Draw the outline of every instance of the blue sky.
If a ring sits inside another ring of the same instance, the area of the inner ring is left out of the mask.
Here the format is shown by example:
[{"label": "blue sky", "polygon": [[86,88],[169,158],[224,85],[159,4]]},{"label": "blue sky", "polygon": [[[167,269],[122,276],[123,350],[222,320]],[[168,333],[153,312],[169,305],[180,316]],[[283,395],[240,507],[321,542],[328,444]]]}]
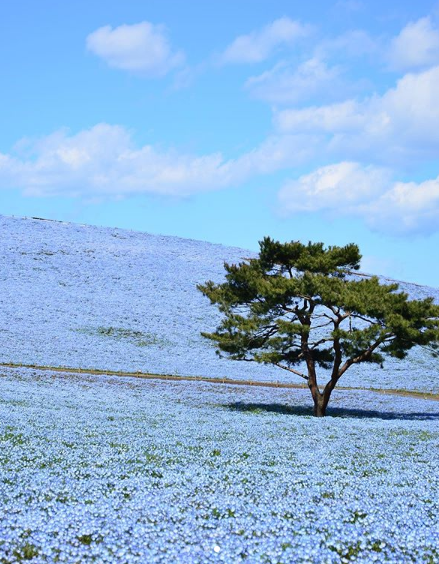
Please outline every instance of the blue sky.
[{"label": "blue sky", "polygon": [[97,1],[16,0],[2,5],[0,117],[0,214],[34,216],[194,238],[257,250],[257,242],[266,234],[281,240],[324,241],[327,245],[357,242],[363,254],[363,271],[439,287],[439,50],[439,2],[431,1],[322,0],[309,2],[269,1]]}]

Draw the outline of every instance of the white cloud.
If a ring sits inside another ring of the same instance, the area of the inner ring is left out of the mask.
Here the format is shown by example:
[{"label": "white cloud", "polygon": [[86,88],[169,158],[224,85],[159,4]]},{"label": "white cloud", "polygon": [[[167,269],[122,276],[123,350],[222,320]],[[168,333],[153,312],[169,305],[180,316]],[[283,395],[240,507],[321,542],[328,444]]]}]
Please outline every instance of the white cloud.
[{"label": "white cloud", "polygon": [[375,229],[398,234],[427,234],[439,231],[439,177],[419,183],[411,182],[396,182],[377,200],[370,204],[370,215],[367,219],[367,223]]},{"label": "white cloud", "polygon": [[324,151],[328,154],[344,158],[367,159],[372,162],[403,165],[436,156],[439,148],[439,66],[416,74],[408,74],[399,80],[395,88],[388,90],[383,96],[373,96],[363,101],[350,100],[331,105],[285,110],[276,113],[274,117],[275,125],[281,133],[325,135]]},{"label": "white cloud", "polygon": [[329,90],[333,92],[339,88],[341,70],[337,67],[329,67],[322,61],[316,58],[311,58],[295,68],[284,62],[279,63],[269,70],[257,76],[249,78],[246,83],[246,87],[258,98],[274,103],[295,103],[304,98],[309,99],[317,94],[321,95],[323,89],[327,95]]},{"label": "white cloud", "polygon": [[439,231],[439,178],[418,183],[394,182],[388,169],[370,166],[366,167],[354,162],[341,162],[320,168],[295,180],[288,181],[280,191],[278,196],[283,212],[287,214],[306,212],[324,212],[333,217],[340,216],[359,217],[371,228],[378,231],[401,235],[414,234],[426,234]]},{"label": "white cloud", "polygon": [[108,25],[100,28],[88,35],[86,41],[87,49],[102,59],[111,67],[134,72],[150,77],[157,77],[165,75],[171,69],[181,65],[184,60],[183,52],[173,52],[163,26],[152,24],[145,21],[140,23],[131,25],[122,25],[113,29]]},{"label": "white cloud", "polygon": [[104,123],[70,136],[64,131],[58,131],[33,143],[17,144],[16,152],[8,155],[0,153],[0,188],[19,188],[27,195],[40,196],[63,195],[89,198],[93,196],[112,197],[136,194],[154,194],[183,197],[239,184],[254,176],[270,173],[302,162],[308,158],[313,146],[308,146],[295,136],[275,136],[267,138],[261,145],[235,159],[227,160],[219,153],[197,156],[180,153],[172,149],[167,150],[148,145],[138,148],[134,146],[130,134],[125,128]]},{"label": "white cloud", "polygon": [[439,64],[439,29],[435,27],[430,17],[424,17],[415,22],[409,23],[391,43],[388,58],[391,67],[398,70],[410,70],[424,68],[430,66]]},{"label": "white cloud", "polygon": [[23,189],[26,195],[41,196],[59,195],[80,196],[100,195],[105,196],[120,196],[138,193],[152,193],[168,195],[184,195],[210,189],[212,180],[222,163],[222,157],[218,154],[196,157],[179,154],[175,151],[160,151],[149,144],[138,149],[134,147],[129,132],[123,127],[104,124],[99,124],[91,128],[71,136],[64,131],[54,133],[36,142],[32,147],[32,157],[25,157],[5,155],[0,160],[0,184]]},{"label": "white cloud", "polygon": [[242,35],[236,38],[226,49],[220,57],[220,61],[225,64],[230,63],[255,63],[263,61],[270,57],[273,53],[282,46],[291,45],[300,38],[309,34],[309,27],[305,26],[298,22],[294,21],[287,17],[283,17],[276,20],[259,30],[254,31],[247,35]]},{"label": "white cloud", "polygon": [[360,206],[370,201],[374,197],[378,196],[387,185],[389,180],[389,173],[385,170],[375,167],[368,167],[364,168],[358,163],[347,161],[322,167],[309,174],[301,176],[299,179],[290,181],[285,184],[279,193],[279,199],[285,212],[293,213],[302,212],[311,212],[321,210],[334,212],[351,213]]}]

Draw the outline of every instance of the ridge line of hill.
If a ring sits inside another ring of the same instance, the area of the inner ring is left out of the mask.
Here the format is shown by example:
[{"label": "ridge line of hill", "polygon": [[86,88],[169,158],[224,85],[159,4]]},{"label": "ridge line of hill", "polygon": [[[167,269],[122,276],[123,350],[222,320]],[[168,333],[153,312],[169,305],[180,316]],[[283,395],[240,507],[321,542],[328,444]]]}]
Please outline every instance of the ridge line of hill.
[{"label": "ridge line of hill", "polygon": [[[209,241],[176,235],[163,234],[144,231],[123,227],[115,227],[103,225],[97,225],[85,223],[78,223],[69,221],[52,219],[34,216],[12,216],[0,214],[4,217],[9,218],[27,220],[32,220],[57,223],[66,225],[77,226],[88,228],[104,229],[108,230],[123,231],[140,234],[149,235],[155,237],[162,237],[172,239],[176,239],[226,248],[238,250],[244,253],[254,253],[253,257],[240,257],[244,260],[249,260],[256,257],[258,251],[253,251],[234,245]],[[439,288],[405,280],[401,280],[378,274],[372,274],[364,272],[349,271],[348,274],[360,277],[370,278],[376,276],[389,283],[397,283],[398,285],[407,284],[420,288],[431,288],[436,291]]]},{"label": "ridge line of hill", "polygon": [[[219,384],[236,385],[276,388],[299,389],[307,389],[306,384],[263,381],[241,380],[229,378],[197,376],[188,376],[145,373],[140,371],[136,372],[129,372],[98,369],[86,369],[78,368],[28,364],[12,363],[0,363],[0,367],[9,368],[22,368],[33,369],[43,371],[51,371],[72,374],[97,375],[108,376],[129,377],[143,379],[170,381],[189,381]],[[338,386],[337,389],[343,391],[368,391],[380,394],[415,398],[434,401],[439,401],[439,394],[409,390],[386,389]]]}]

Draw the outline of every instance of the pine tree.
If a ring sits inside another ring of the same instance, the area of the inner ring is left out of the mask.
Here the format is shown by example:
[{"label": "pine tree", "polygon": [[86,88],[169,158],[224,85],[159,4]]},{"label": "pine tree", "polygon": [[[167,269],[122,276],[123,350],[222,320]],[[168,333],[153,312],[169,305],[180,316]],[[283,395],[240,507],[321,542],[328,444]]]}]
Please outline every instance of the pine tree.
[{"label": "pine tree", "polygon": [[[376,276],[364,277],[354,274],[359,268],[361,256],[357,245],[351,244],[342,247],[332,246],[325,248],[323,243],[309,243],[305,245],[297,241],[282,244],[267,237],[260,242],[259,256],[237,264],[225,264],[226,282],[219,284],[209,281],[197,287],[223,313],[223,319],[215,332],[201,335],[216,342],[217,352],[234,360],[255,362],[274,365],[306,380],[314,402],[314,416],[324,416],[331,394],[340,378],[353,365],[366,362],[382,364],[387,356],[403,359],[412,347],[431,345],[434,355],[439,341],[439,307],[433,303],[433,298],[410,301],[407,294],[399,290],[398,284],[381,284]],[[318,386],[317,372],[318,367],[330,369],[330,377],[323,389]]]}]

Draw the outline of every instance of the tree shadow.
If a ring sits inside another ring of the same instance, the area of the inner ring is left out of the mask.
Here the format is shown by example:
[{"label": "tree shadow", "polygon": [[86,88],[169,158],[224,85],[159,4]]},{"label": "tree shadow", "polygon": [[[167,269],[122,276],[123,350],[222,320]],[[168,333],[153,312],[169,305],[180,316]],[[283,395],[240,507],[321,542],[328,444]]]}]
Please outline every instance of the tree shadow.
[{"label": "tree shadow", "polygon": [[[403,412],[399,413],[391,412],[384,412],[376,410],[368,410],[333,407],[327,407],[326,417],[351,418],[361,419],[372,418],[386,420],[432,420],[439,419],[439,412],[435,413],[429,412]],[[313,416],[313,411],[312,406],[307,407],[303,406],[289,406],[284,404],[272,403],[252,403],[236,402],[234,403],[222,404],[222,407],[235,411],[251,413],[256,413],[266,412],[300,416]]]}]

